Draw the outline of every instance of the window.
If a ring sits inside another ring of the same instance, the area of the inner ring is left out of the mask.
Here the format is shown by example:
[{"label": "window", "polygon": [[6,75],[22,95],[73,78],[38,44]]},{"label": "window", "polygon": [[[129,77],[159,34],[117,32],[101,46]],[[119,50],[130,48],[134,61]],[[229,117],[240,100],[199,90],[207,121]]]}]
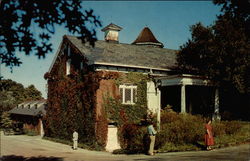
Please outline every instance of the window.
[{"label": "window", "polygon": [[68,48],[67,52],[67,56],[70,57],[71,55],[71,50],[69,44],[68,46],[67,50]]},{"label": "window", "polygon": [[120,85],[119,87],[120,97],[121,95],[121,100],[122,104],[135,104],[136,100],[137,88],[137,86],[131,85]]},{"label": "window", "polygon": [[71,54],[71,50],[69,44],[67,50],[67,54],[68,58],[67,56],[66,67],[66,75],[69,75],[70,74],[71,60],[70,58]]},{"label": "window", "polygon": [[83,70],[84,65],[82,61],[80,63],[80,70]]},{"label": "window", "polygon": [[71,59],[68,59],[66,63],[66,75],[69,75],[70,73]]}]

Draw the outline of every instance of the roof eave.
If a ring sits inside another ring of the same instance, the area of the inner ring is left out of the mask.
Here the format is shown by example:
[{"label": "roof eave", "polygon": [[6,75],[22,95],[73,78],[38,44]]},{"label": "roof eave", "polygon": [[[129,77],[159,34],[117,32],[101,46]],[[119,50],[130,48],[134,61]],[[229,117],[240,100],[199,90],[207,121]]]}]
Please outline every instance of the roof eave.
[{"label": "roof eave", "polygon": [[147,69],[157,70],[166,71],[172,71],[171,69],[167,68],[158,68],[154,67],[140,66],[135,65],[121,64],[110,63],[102,62],[91,62],[93,63],[89,65],[105,65],[110,66],[125,67],[132,68]]}]

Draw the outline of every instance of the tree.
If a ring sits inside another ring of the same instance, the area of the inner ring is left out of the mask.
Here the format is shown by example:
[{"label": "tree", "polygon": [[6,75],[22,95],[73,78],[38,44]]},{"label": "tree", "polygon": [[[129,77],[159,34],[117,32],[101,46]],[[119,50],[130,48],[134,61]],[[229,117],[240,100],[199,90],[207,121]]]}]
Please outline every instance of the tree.
[{"label": "tree", "polygon": [[0,95],[0,117],[1,115],[4,111],[8,111],[15,106],[16,102],[14,97],[12,96],[12,92],[8,91],[9,92],[2,92],[1,90]]},{"label": "tree", "polygon": [[34,85],[31,85],[26,88],[25,89],[25,95],[27,99],[34,100],[38,100],[42,98],[42,93],[36,89]]},{"label": "tree", "polygon": [[0,124],[1,122],[1,127],[8,129],[6,128],[12,128],[13,123],[11,119],[10,118],[10,114],[6,112],[2,113],[1,117],[1,121]]},{"label": "tree", "polygon": [[234,110],[234,112],[240,109],[236,106],[239,106],[247,112],[242,112],[241,115],[244,114],[248,117],[250,102],[249,103],[250,89],[250,13],[250,1],[244,0],[239,1],[237,0],[216,0],[213,2],[217,5],[222,5],[221,14],[217,18],[215,24],[206,27],[199,23],[191,26],[191,30],[192,38],[188,40],[188,42],[182,46],[180,52],[177,57],[177,60],[180,68],[183,72],[190,73],[194,73],[204,75],[218,83],[222,92],[222,105],[228,109],[225,110]]},{"label": "tree", "polygon": [[8,111],[14,107],[18,104],[25,101],[32,100],[37,100],[42,99],[41,92],[36,89],[34,85],[31,85],[26,88],[21,84],[16,82],[9,79],[7,80],[0,80],[0,116],[3,112]]},{"label": "tree", "polygon": [[93,14],[93,10],[82,10],[81,0],[51,0],[47,1],[35,0],[0,0],[0,15],[1,19],[0,24],[0,61],[7,66],[11,67],[18,66],[22,63],[16,55],[17,50],[20,52],[24,52],[27,56],[34,52],[39,58],[43,57],[44,58],[47,53],[52,51],[52,45],[50,41],[51,35],[53,35],[55,32],[56,25],[64,26],[70,33],[76,34],[81,37],[82,42],[89,42],[92,46],[96,40],[96,32],[94,28],[95,27],[101,26],[101,24],[98,17]]},{"label": "tree", "polygon": [[26,99],[25,94],[24,95],[25,90],[24,86],[21,84],[16,82],[9,79],[2,79],[4,80],[0,80],[0,92],[5,95],[7,94],[12,96],[9,96],[9,98],[12,97],[14,98],[15,105],[16,104],[20,103]]},{"label": "tree", "polygon": [[[223,14],[218,16],[218,19],[213,26],[205,27],[200,23],[196,24],[191,27],[192,39],[182,46],[179,54],[177,59],[179,63],[181,69],[186,72],[194,72],[205,75],[214,80],[220,83],[220,85],[231,85],[235,88],[241,93],[250,93],[250,88],[249,84],[250,76],[249,77],[250,69],[250,33],[249,35],[250,23],[250,3],[245,0],[239,1],[217,0],[214,4],[223,4],[222,10]],[[247,4],[244,6],[249,9],[249,10],[243,10],[243,4]],[[237,2],[243,2],[241,3],[235,3]]]}]

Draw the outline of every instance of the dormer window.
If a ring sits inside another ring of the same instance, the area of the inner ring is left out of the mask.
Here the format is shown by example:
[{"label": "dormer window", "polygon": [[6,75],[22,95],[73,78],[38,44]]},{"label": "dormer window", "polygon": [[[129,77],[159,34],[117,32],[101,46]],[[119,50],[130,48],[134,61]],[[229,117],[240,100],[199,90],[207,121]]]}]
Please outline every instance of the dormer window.
[{"label": "dormer window", "polygon": [[30,109],[30,105],[28,105],[28,109]]},{"label": "dormer window", "polygon": [[36,105],[35,103],[35,109],[39,108],[38,107],[37,103]]}]

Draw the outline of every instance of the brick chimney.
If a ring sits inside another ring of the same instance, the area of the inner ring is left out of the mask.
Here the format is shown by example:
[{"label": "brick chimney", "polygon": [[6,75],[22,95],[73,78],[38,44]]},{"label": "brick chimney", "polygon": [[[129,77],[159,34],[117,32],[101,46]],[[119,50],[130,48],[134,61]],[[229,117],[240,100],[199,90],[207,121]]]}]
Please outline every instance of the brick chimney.
[{"label": "brick chimney", "polygon": [[111,22],[108,26],[104,27],[101,31],[102,31],[106,34],[104,34],[104,39],[108,42],[113,42],[118,43],[119,41],[119,31],[123,30],[122,29],[122,28],[112,23]]}]

